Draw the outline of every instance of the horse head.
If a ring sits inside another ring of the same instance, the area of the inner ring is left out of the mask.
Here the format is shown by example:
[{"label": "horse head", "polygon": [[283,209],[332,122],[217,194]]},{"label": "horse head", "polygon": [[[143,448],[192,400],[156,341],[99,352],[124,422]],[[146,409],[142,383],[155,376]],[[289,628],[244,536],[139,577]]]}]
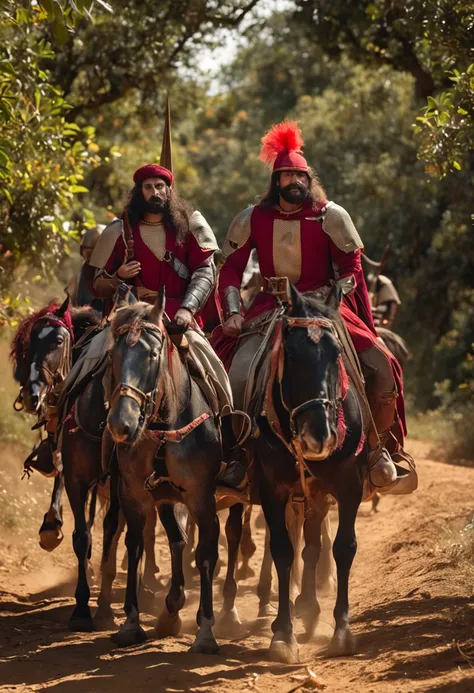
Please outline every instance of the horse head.
[{"label": "horse head", "polygon": [[291,286],[291,305],[283,319],[282,344],[279,367],[280,393],[282,403],[290,417],[290,428],[294,446],[299,446],[304,457],[309,460],[315,461],[325,459],[333,453],[339,444],[338,426],[342,403],[340,378],[341,350],[333,328],[333,319],[342,298],[336,285],[331,291],[326,305],[310,294],[303,295]]},{"label": "horse head", "polygon": [[162,397],[162,382],[160,365],[166,336],[163,326],[163,318],[165,307],[165,290],[159,292],[154,305],[142,302],[138,302],[131,306],[119,308],[115,311],[111,322],[112,344],[110,349],[112,389],[107,425],[115,443],[133,443],[137,441],[147,424],[157,415]]},{"label": "horse head", "polygon": [[61,306],[51,304],[27,317],[21,324],[13,341],[11,355],[15,365],[14,376],[21,386],[19,399],[23,402],[24,410],[29,413],[38,413],[46,395],[60,380],[64,379],[71,365],[71,350],[73,335],[73,331],[69,307],[69,297],[67,297]]}]

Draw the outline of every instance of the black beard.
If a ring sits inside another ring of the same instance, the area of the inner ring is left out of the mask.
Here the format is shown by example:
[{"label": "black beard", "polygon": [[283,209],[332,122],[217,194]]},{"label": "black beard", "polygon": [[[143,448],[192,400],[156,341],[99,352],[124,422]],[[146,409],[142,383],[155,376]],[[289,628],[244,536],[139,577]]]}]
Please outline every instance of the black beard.
[{"label": "black beard", "polygon": [[148,213],[156,214],[161,213],[165,210],[167,202],[159,198],[154,198],[143,202],[143,212]]},{"label": "black beard", "polygon": [[297,183],[293,183],[286,186],[279,191],[281,196],[287,203],[292,204],[296,204],[304,202],[307,198],[309,193],[309,187],[299,182]]}]

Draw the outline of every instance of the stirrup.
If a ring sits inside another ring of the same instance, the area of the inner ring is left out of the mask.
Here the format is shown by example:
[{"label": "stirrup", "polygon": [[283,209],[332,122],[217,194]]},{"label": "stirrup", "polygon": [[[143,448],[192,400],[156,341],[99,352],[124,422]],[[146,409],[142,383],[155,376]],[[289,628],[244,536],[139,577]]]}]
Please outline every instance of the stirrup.
[{"label": "stirrup", "polygon": [[221,419],[225,416],[235,416],[235,415],[244,419],[239,437],[236,441],[236,446],[243,447],[250,436],[252,432],[252,421],[249,415],[244,411],[235,409],[231,410],[229,405],[225,405],[221,412]]}]

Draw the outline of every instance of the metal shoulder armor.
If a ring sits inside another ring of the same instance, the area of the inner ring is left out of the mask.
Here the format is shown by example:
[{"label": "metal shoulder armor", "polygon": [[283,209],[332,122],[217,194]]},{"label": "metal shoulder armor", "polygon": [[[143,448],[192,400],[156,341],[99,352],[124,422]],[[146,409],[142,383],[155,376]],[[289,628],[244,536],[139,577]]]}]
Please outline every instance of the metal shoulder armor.
[{"label": "metal shoulder armor", "polygon": [[113,251],[115,245],[119,237],[123,236],[123,221],[117,218],[112,221],[104,230],[100,237],[98,239],[90,259],[90,265],[99,269],[103,269],[107,263]]},{"label": "metal shoulder armor", "polygon": [[363,248],[363,243],[348,212],[341,206],[333,202],[328,202],[326,206],[322,211],[322,227],[325,232],[339,249],[347,253]]},{"label": "metal shoulder armor", "polygon": [[198,211],[194,211],[189,220],[189,228],[196,240],[202,250],[218,250],[218,245],[214,233],[203,215]]},{"label": "metal shoulder armor", "polygon": [[251,219],[254,208],[254,206],[250,206],[239,213],[234,219],[231,224],[222,248],[224,254],[226,258],[246,243],[251,233]]}]

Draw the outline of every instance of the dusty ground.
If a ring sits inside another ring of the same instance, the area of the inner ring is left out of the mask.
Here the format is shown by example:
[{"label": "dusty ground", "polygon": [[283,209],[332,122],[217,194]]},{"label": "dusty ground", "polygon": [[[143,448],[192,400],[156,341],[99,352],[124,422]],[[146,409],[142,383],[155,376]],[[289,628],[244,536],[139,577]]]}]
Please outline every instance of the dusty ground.
[{"label": "dusty ground", "polygon": [[[4,460],[0,474],[0,511],[4,526],[0,539],[0,691],[57,690],[66,693],[168,691],[191,691],[288,693],[300,684],[307,665],[315,672],[328,691],[374,693],[429,691],[444,693],[474,691],[474,572],[455,562],[457,531],[471,518],[474,508],[474,469],[433,462],[425,458],[428,447],[415,443],[410,447],[419,464],[420,490],[411,497],[383,499],[378,515],[368,515],[369,507],[363,506],[357,524],[359,547],[352,574],[351,597],[353,630],[358,636],[358,655],[336,660],[324,659],[324,650],[331,633],[333,595],[323,600],[323,617],[315,641],[300,644],[302,664],[294,667],[272,664],[265,656],[270,637],[269,620],[255,618],[257,611],[254,577],[239,586],[238,607],[244,626],[244,637],[231,641],[222,640],[220,656],[191,655],[187,651],[195,632],[196,590],[189,591],[182,635],[175,639],[153,640],[153,615],[144,613],[144,627],[150,629],[150,639],[144,644],[124,651],[116,649],[106,633],[70,634],[65,627],[72,608],[70,576],[74,565],[70,537],[70,518],[65,527],[66,538],[55,554],[46,554],[37,547],[36,530],[47,499],[49,481],[37,478],[20,485],[13,460]],[[160,537],[158,558],[164,575],[168,571],[167,550]],[[121,573],[116,595],[116,613],[121,619],[124,577]],[[257,570],[263,541],[263,531],[255,531],[259,549],[251,564]],[[164,595],[162,591],[156,597],[156,611],[160,611]],[[216,589],[217,596],[223,581],[220,575]],[[296,622],[296,634],[302,634],[301,624]]]}]

